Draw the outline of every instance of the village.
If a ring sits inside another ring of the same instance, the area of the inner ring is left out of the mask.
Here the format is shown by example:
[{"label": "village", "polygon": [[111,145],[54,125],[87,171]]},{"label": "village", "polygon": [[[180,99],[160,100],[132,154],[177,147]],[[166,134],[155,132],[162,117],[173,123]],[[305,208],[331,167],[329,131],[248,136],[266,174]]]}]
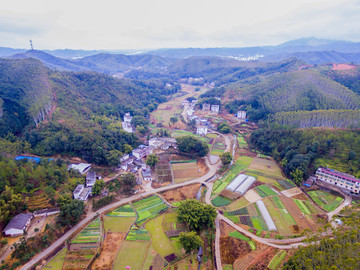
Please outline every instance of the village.
[{"label": "village", "polygon": [[[69,164],[68,169],[77,171],[84,180],[83,184],[78,184],[73,191],[73,199],[85,202],[87,213],[85,218],[77,227],[77,232],[70,241],[70,245],[52,259],[43,264],[44,269],[66,269],[82,259],[82,269],[92,266],[94,270],[100,264],[110,265],[114,269],[123,269],[128,265],[133,265],[133,269],[147,269],[148,266],[155,265],[154,269],[163,269],[162,265],[166,263],[172,265],[170,269],[183,265],[195,269],[196,261],[202,262],[203,248],[197,260],[192,261],[179,246],[178,234],[187,230],[182,223],[177,223],[174,209],[185,199],[196,198],[202,202],[213,205],[217,209],[215,251],[214,255],[218,269],[225,269],[231,265],[232,269],[245,269],[244,261],[257,255],[259,259],[251,264],[261,263],[273,269],[293,253],[292,249],[302,240],[302,233],[307,230],[317,231],[327,219],[336,227],[342,223],[338,220],[331,220],[340,210],[351,203],[351,194],[358,194],[360,180],[350,175],[334,170],[320,167],[300,188],[285,177],[280,168],[271,158],[250,150],[246,141],[249,135],[256,127],[246,119],[246,110],[240,110],[234,115],[222,113],[220,97],[216,99],[218,104],[198,103],[198,98],[194,96],[194,87],[188,86],[188,94],[178,97],[176,105],[171,107],[165,104],[164,110],[160,107],[151,117],[151,136],[142,139],[143,144],[121,157],[119,165],[113,169],[113,176],[101,175],[97,166],[78,160]],[[60,207],[42,209],[17,215],[8,223],[3,232],[6,236],[15,237],[33,237],[45,227],[49,218],[53,220],[60,211]],[[135,175],[136,186],[132,197],[120,196],[110,206],[91,211],[91,201],[109,196],[111,192],[108,187],[112,180],[127,174]],[[176,139],[187,135],[195,136],[207,144],[210,150],[205,158],[194,158],[179,152]],[[122,123],[123,130],[129,133],[136,132],[130,113],[125,113]],[[159,232],[155,232],[151,224],[158,221],[167,223],[160,226],[163,234],[161,243],[154,242]],[[105,185],[98,196],[93,196],[93,188],[97,181],[104,181]],[[224,166],[220,160],[223,153],[231,153],[232,160],[229,165]],[[231,132],[223,133],[218,131],[216,127],[225,122],[231,127]],[[90,246],[88,260],[76,250]],[[156,166],[149,166],[147,159],[150,155],[157,157]],[[89,231],[93,230],[94,239],[83,236],[81,230]],[[202,263],[201,269],[209,269],[213,266],[211,261]],[[171,125],[165,121],[171,117],[182,118]],[[164,129],[172,136],[159,136],[159,131]],[[61,261],[65,268],[55,268],[57,259]],[[99,260],[92,256],[102,248]],[[37,162],[38,157],[21,157]],[[131,259],[126,256],[129,251],[136,255]],[[2,257],[9,254],[10,250],[6,249]],[[102,240],[101,234],[107,235],[106,240]],[[211,256],[210,252],[205,250],[205,256]],[[249,248],[236,248],[237,244]],[[75,261],[70,258],[78,254]],[[115,248],[106,249],[108,244]],[[149,245],[155,255],[151,255]]]}]

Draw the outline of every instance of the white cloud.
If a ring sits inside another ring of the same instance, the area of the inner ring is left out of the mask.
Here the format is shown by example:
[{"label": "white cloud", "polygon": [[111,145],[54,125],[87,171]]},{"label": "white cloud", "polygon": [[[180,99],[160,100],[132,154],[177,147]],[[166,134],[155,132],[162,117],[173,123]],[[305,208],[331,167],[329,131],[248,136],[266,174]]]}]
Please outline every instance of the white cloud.
[{"label": "white cloud", "polygon": [[172,47],[246,46],[255,45],[271,45],[291,39],[310,36],[337,39],[348,39],[360,42],[360,3],[356,0],[300,0],[296,1],[280,0],[254,0],[250,1],[236,0],[226,0],[222,1],[214,0],[151,0],[105,0],[101,2],[93,0],[67,0],[59,1],[37,0],[17,0],[2,4],[2,8],[0,12],[0,46],[27,47],[28,40],[33,39],[35,47],[41,49],[68,48],[99,49],[118,49]]}]

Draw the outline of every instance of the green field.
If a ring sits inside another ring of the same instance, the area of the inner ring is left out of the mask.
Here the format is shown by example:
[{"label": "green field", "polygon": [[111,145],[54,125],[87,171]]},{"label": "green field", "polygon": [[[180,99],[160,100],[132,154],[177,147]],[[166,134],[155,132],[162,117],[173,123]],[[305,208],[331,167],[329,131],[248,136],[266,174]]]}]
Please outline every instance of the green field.
[{"label": "green field", "polygon": [[262,198],[270,196],[276,195],[278,194],[269,187],[265,185],[261,185],[256,187],[255,188],[256,191]]},{"label": "green field", "polygon": [[273,202],[272,198],[267,198],[263,200],[263,201],[273,220],[276,226],[279,233],[288,235],[292,234],[291,224],[292,225],[296,225],[295,221],[292,217],[287,211],[286,209],[278,208],[277,209],[277,205]]},{"label": "green field", "polygon": [[143,264],[147,255],[150,244],[149,242],[131,241],[124,240],[118,254],[115,260],[114,267],[115,270],[121,270],[126,269],[127,266],[130,266],[132,270],[133,269],[143,269]]},{"label": "green field", "polygon": [[96,243],[101,240],[100,239],[101,235],[100,220],[101,219],[97,218],[84,229],[81,232],[76,238],[71,241],[72,244],[93,243]]},{"label": "green field", "polygon": [[282,260],[283,260],[287,253],[287,252],[283,250],[279,252],[273,257],[273,258],[270,262],[268,266],[271,270],[279,269],[278,267],[280,264]]},{"label": "green field", "polygon": [[136,222],[138,224],[142,224],[148,220],[153,218],[157,216],[159,212],[166,210],[168,207],[162,200],[161,198],[155,195],[148,197],[141,200],[133,203],[133,205],[135,208],[137,212],[138,218]]},{"label": "green field", "polygon": [[233,201],[225,197],[222,196],[218,196],[212,200],[211,199],[211,203],[216,207],[219,207],[228,205]]},{"label": "green field", "polygon": [[107,213],[107,216],[126,217],[136,217],[136,214],[132,207],[129,205],[124,205],[120,207],[111,212]]},{"label": "green field", "polygon": [[172,245],[170,240],[166,235],[163,228],[162,224],[163,224],[164,215],[161,215],[151,220],[146,224],[145,228],[150,232],[152,241],[152,245],[156,252],[160,254],[163,257],[175,252],[173,245]]},{"label": "green field", "polygon": [[248,146],[244,138],[241,134],[237,133],[237,139],[239,147],[240,148],[246,148]]},{"label": "green field", "polygon": [[54,256],[51,260],[43,269],[61,270],[63,269],[63,265],[67,250],[67,248],[63,248],[55,257]]},{"label": "green field", "polygon": [[120,217],[104,216],[103,221],[104,219],[104,224],[105,230],[106,232],[110,230],[110,231],[115,232],[128,232],[132,224],[135,222],[136,218],[132,217]]},{"label": "green field", "polygon": [[327,192],[319,190],[315,190],[317,191],[309,191],[308,193],[314,202],[325,210],[325,211],[330,212],[337,208],[341,203],[343,200],[343,198],[339,197]]},{"label": "green field", "polygon": [[133,241],[150,241],[151,239],[148,231],[144,229],[141,229],[136,226],[132,226],[126,238],[126,240]]},{"label": "green field", "polygon": [[225,207],[226,210],[229,211],[234,211],[238,209],[242,208],[248,205],[249,205],[249,201],[248,201],[243,197],[241,197]]}]

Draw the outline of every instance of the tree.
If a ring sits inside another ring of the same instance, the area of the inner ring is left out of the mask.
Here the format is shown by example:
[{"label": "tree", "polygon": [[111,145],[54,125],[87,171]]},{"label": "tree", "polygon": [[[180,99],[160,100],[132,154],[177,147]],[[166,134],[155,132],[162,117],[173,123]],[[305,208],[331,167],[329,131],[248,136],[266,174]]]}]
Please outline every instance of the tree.
[{"label": "tree", "polygon": [[225,134],[227,134],[231,132],[231,130],[230,126],[226,123],[225,122],[220,124],[219,123],[217,130],[222,133]]},{"label": "tree", "polygon": [[62,206],[60,210],[59,218],[59,222],[63,225],[68,226],[72,226],[76,224],[79,221],[80,217],[83,213],[85,206],[84,207],[84,202],[79,200],[72,200],[71,202]]},{"label": "tree", "polygon": [[136,185],[136,182],[135,175],[129,173],[124,175],[121,178],[121,183],[120,181],[121,188],[123,193],[128,195],[133,193],[133,189]]},{"label": "tree", "polygon": [[70,203],[72,199],[70,195],[66,194],[62,195],[60,195],[57,200],[58,201],[56,201],[58,205],[60,208],[64,206],[65,205]]},{"label": "tree", "polygon": [[207,144],[199,139],[193,136],[184,136],[176,139],[179,151],[186,153],[193,154],[191,155],[202,157],[208,154],[209,150],[209,148]]},{"label": "tree", "polygon": [[150,166],[151,167],[155,167],[155,166],[158,161],[158,157],[156,155],[152,154],[151,154],[147,157],[146,162],[146,164]]},{"label": "tree", "polygon": [[105,185],[105,182],[102,180],[96,180],[94,185],[92,189],[92,194],[95,195],[100,195],[102,189]]},{"label": "tree", "polygon": [[188,254],[192,252],[193,250],[197,250],[202,244],[203,246],[203,242],[201,239],[199,235],[197,235],[195,231],[192,231],[188,233],[182,232],[180,233],[179,238],[181,244],[185,250]]},{"label": "tree", "polygon": [[199,231],[204,228],[212,227],[217,214],[216,210],[213,206],[209,205],[205,205],[196,200],[192,199],[184,200],[177,209],[178,217],[177,217],[180,222],[186,222],[189,226],[191,230],[195,230]]},{"label": "tree", "polygon": [[178,120],[178,118],[176,117],[171,117],[170,120],[171,124],[175,124]]},{"label": "tree", "polygon": [[299,186],[301,183],[303,179],[303,173],[304,175],[303,171],[297,168],[296,170],[291,172],[290,174],[292,178],[294,183]]},{"label": "tree", "polygon": [[221,160],[223,164],[223,165],[227,165],[230,164],[231,160],[232,162],[232,156],[230,152],[224,152],[226,153],[222,153],[220,156]]}]

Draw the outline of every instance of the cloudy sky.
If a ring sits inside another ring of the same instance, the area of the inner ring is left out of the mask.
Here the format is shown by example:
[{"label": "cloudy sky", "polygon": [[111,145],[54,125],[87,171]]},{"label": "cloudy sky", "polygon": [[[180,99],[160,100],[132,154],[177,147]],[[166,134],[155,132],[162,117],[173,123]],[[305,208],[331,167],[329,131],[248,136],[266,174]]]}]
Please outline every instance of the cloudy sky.
[{"label": "cloudy sky", "polygon": [[63,0],[59,1],[43,0],[5,0],[0,7],[0,47],[29,48],[29,39],[33,39],[35,49],[128,49],[184,47],[224,47],[266,45],[275,45],[293,39],[312,36],[322,38],[360,41],[360,0],[354,0],[243,0],[90,0]]}]

